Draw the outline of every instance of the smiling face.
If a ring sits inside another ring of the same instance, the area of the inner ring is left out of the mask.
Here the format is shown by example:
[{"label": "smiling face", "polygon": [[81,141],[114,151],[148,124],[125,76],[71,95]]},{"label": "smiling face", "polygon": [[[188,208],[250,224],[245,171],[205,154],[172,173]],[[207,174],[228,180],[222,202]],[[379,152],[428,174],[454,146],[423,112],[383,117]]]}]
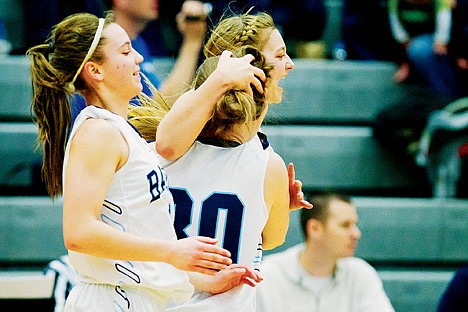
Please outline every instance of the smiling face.
[{"label": "smiling face", "polygon": [[268,40],[261,51],[264,55],[267,63],[273,66],[273,70],[271,72],[271,78],[268,83],[266,90],[266,94],[268,103],[280,103],[282,100],[283,89],[278,84],[280,80],[288,75],[288,72],[294,68],[294,64],[286,51],[286,45],[279,31],[276,28],[272,30],[264,29],[264,36],[269,36]]},{"label": "smiling face", "polygon": [[139,64],[143,61],[143,57],[136,51],[132,48],[129,37],[123,28],[116,23],[112,23],[104,29],[103,35],[106,39],[106,43],[101,47],[104,55],[104,62],[100,65],[104,77],[103,81],[108,89],[117,95],[130,99],[138,94],[142,89]]}]

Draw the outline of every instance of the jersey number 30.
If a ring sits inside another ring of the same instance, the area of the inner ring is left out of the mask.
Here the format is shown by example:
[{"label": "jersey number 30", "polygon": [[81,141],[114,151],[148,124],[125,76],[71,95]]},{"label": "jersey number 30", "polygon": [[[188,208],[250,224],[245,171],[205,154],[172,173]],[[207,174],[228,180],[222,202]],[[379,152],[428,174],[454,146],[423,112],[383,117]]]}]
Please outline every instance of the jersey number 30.
[{"label": "jersey number 30", "polygon": [[[208,236],[214,238],[218,232],[224,233],[223,237],[217,237],[222,243],[222,247],[230,251],[233,263],[238,263],[238,254],[240,243],[241,231],[244,208],[244,206],[236,194],[219,193],[215,192],[211,194],[201,202],[201,206],[198,210],[194,207],[192,198],[186,189],[170,188],[175,204],[175,218],[174,225],[178,239],[182,239],[188,237],[186,229],[191,225],[194,213],[199,213],[199,217],[198,232],[192,235]],[[221,211],[225,212],[224,222],[220,222]]]}]

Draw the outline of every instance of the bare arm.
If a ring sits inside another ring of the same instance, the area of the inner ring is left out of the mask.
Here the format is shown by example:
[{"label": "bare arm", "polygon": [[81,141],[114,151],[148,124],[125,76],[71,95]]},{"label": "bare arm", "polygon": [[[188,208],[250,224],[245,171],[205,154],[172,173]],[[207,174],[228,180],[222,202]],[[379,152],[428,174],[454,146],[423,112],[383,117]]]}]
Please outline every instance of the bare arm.
[{"label": "bare arm", "polygon": [[289,182],[288,173],[284,162],[281,157],[272,150],[269,150],[270,154],[264,188],[265,200],[270,210],[268,220],[262,232],[262,242],[264,250],[270,250],[283,244],[288,230],[290,213]]},{"label": "bare arm", "polygon": [[262,70],[251,65],[250,63],[253,59],[253,55],[247,55],[240,58],[231,58],[231,52],[224,51],[219,60],[217,68],[199,88],[189,91],[177,99],[168,114],[160,122],[156,135],[156,150],[163,157],[169,160],[175,160],[184,154],[191,146],[211,116],[213,108],[216,102],[224,93],[233,88],[247,90],[251,90],[251,84],[262,93],[262,89],[260,79],[264,80],[265,76]]},{"label": "bare arm", "polygon": [[212,274],[230,264],[229,252],[214,245],[216,240],[198,237],[190,240],[171,241],[145,238],[115,229],[100,220],[100,211],[110,184],[115,173],[127,160],[129,151],[126,141],[118,130],[107,121],[98,119],[90,119],[82,124],[72,140],[69,159],[65,174],[63,227],[65,246],[70,250],[105,258],[144,261],[153,261],[170,263],[180,269]]},{"label": "bare arm", "polygon": [[[181,11],[177,14],[176,19],[179,31],[183,35],[183,39],[177,59],[170,74],[162,83],[159,89],[160,93],[172,104],[179,95],[188,89],[194,77],[200,53],[206,33],[207,27],[206,16],[203,10],[203,2],[188,0],[183,3]],[[193,21],[186,20],[186,16],[199,16],[205,18]]]}]

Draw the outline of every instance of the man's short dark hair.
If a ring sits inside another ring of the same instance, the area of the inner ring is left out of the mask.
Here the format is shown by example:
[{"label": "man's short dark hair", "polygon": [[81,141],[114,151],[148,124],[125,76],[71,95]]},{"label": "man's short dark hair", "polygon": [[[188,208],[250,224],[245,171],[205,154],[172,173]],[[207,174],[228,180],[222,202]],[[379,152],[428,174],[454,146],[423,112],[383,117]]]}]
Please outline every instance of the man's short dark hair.
[{"label": "man's short dark hair", "polygon": [[336,200],[350,204],[352,204],[351,198],[347,195],[332,191],[327,191],[319,193],[310,195],[309,194],[308,201],[313,204],[313,208],[309,209],[301,208],[300,220],[301,226],[304,239],[307,239],[307,233],[306,229],[308,221],[311,219],[315,219],[323,223],[327,221],[329,213],[328,212],[329,205],[332,200]]}]

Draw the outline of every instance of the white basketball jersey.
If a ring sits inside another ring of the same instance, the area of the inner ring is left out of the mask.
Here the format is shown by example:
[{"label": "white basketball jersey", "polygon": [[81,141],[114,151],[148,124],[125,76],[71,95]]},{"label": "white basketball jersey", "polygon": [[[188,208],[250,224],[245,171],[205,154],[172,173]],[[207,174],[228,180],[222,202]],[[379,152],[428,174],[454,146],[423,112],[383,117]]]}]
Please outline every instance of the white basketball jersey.
[{"label": "white basketball jersey", "polygon": [[[264,198],[264,180],[269,157],[267,152],[262,149],[259,141],[256,137],[247,143],[234,147],[227,148],[204,144],[196,141],[185,155],[174,162],[170,162],[160,157],[160,161],[168,175],[170,187],[175,203],[175,227],[178,238],[197,235],[207,236],[217,238],[219,245],[229,250],[234,263],[242,264],[254,269],[261,260],[261,234],[268,218],[268,213]],[[244,285],[224,293],[215,295],[205,293],[197,293],[183,305],[172,308],[168,311],[253,311],[255,306],[255,288]]]},{"label": "white basketball jersey", "polygon": [[[100,217],[103,222],[116,229],[141,236],[169,240],[177,240],[173,226],[173,200],[168,187],[166,174],[160,166],[155,153],[132,126],[123,118],[104,109],[93,106],[89,106],[80,113],[74,124],[70,139],[85,120],[91,118],[105,119],[114,125],[121,132],[129,147],[129,156],[127,161],[115,174],[103,203]],[[79,274],[79,279],[84,282],[136,287],[152,295],[164,298],[172,298],[177,301],[185,300],[190,297],[193,291],[193,287],[189,282],[187,274],[167,263],[157,262],[122,261],[97,257],[69,250],[70,262]],[[65,155],[64,168],[66,168],[69,154],[69,143]],[[63,189],[66,197],[67,190]]]}]

